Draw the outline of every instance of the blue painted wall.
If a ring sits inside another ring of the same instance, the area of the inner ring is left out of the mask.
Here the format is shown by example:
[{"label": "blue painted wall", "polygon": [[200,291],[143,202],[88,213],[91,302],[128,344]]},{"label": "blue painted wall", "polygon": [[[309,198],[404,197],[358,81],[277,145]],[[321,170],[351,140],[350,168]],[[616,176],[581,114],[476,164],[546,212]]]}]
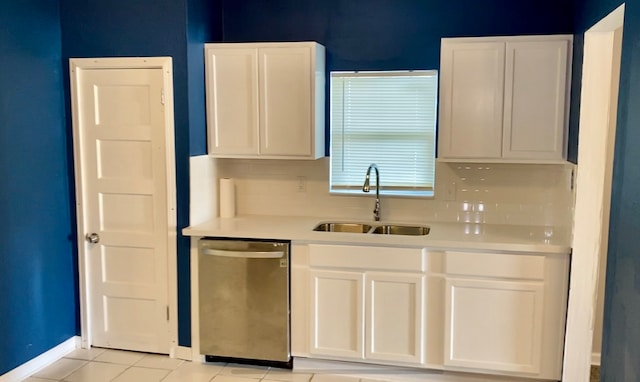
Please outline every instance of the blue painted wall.
[{"label": "blue painted wall", "polygon": [[[204,116],[204,83],[201,79],[203,53],[196,52],[197,46],[202,51],[202,42],[216,39],[219,32],[211,21],[219,11],[215,1],[199,0],[83,0],[65,0],[61,2],[62,52],[65,73],[68,73],[68,59],[74,57],[147,56],[169,56],[173,58],[176,170],[177,193],[178,249],[179,345],[190,346],[190,317],[189,240],[179,232],[189,224],[189,155],[206,154]],[[68,74],[64,83],[68,84]],[[67,106],[69,101],[67,89]]]},{"label": "blue painted wall", "polygon": [[[220,41],[222,34],[222,16],[220,0],[188,0],[187,25],[188,89],[189,104],[190,148],[190,155],[203,155],[207,153],[206,118],[205,105],[204,42]],[[189,241],[183,237],[184,253],[184,260],[179,262],[178,266],[179,282],[179,343],[183,346],[191,346],[191,323],[190,280]]]},{"label": "blue painted wall", "polygon": [[496,0],[488,1],[466,0],[447,1],[409,0],[269,0],[223,0],[224,5],[223,36],[224,41],[290,41],[315,40],[326,46],[328,55],[327,70],[439,69],[440,37],[495,35],[573,33],[571,0]]},{"label": "blue painted wall", "polygon": [[189,98],[190,134],[190,155],[202,155],[207,153],[205,98],[204,50],[202,42],[213,42],[222,40],[222,0],[188,0],[187,31],[188,78]]},{"label": "blue painted wall", "polygon": [[49,0],[0,1],[0,265],[0,371],[1,375],[75,335],[78,329],[77,316],[76,271],[72,233],[75,229],[71,220],[67,164],[67,146],[61,72],[61,45],[58,2]]}]

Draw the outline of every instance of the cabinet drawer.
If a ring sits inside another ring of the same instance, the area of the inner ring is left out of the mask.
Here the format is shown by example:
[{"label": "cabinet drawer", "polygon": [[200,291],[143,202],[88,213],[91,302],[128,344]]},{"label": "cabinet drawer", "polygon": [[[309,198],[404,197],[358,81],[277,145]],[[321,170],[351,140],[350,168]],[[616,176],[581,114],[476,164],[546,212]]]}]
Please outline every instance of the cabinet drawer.
[{"label": "cabinet drawer", "polygon": [[445,257],[445,272],[449,274],[464,275],[480,277],[495,277],[508,278],[529,279],[544,280],[545,256],[510,254],[482,253],[460,252],[451,252],[447,251]]},{"label": "cabinet drawer", "polygon": [[425,261],[426,249],[420,248],[369,247],[365,246],[329,245],[317,245],[311,244],[309,247],[309,257],[310,266],[317,267],[363,268],[377,270],[392,270],[421,272],[426,270],[426,263]]}]

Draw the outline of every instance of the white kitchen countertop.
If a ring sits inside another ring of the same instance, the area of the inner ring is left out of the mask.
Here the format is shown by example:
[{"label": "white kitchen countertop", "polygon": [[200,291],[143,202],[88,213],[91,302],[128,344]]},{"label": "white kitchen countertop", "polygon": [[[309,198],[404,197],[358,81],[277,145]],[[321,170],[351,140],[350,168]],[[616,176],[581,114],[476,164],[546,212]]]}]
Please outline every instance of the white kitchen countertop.
[{"label": "white kitchen countertop", "polygon": [[[551,254],[567,254],[571,252],[570,235],[567,229],[552,227],[486,224],[429,222],[421,221],[387,221],[375,222],[371,221],[312,217],[282,216],[260,216],[256,215],[230,218],[216,218],[206,222],[187,227],[182,231],[184,235],[195,237],[217,237],[271,239],[289,240],[299,243],[335,243],[358,245],[383,245],[425,247],[436,249],[533,252]],[[312,229],[320,222],[358,222],[373,225],[393,223],[400,224],[418,224],[431,226],[430,234],[423,236],[387,235],[354,233],[316,232]]]}]

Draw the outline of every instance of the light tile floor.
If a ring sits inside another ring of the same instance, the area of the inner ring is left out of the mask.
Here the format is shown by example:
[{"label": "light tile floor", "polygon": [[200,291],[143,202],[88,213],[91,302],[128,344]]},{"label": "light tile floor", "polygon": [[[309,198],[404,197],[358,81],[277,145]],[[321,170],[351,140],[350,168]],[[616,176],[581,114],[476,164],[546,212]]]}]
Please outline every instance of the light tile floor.
[{"label": "light tile floor", "polygon": [[[312,374],[292,372],[288,370],[256,366],[214,363],[200,364],[169,358],[168,356],[106,349],[92,348],[90,349],[78,349],[36,373],[23,381],[30,382],[49,382],[54,381],[77,382],[193,382],[256,382],[260,381],[269,382],[310,382]],[[319,380],[315,382],[324,382]]]},{"label": "light tile floor", "polygon": [[451,382],[475,382],[514,381],[510,379],[490,376],[432,373],[421,371],[411,375],[379,374],[369,375],[347,370],[340,374],[331,374],[326,371],[317,371],[317,373],[303,372],[274,368],[245,365],[214,363],[201,364],[169,358],[165,355],[161,355],[106,349],[93,348],[76,350],[24,380],[26,382],[49,382],[54,381],[77,382],[229,382],[376,382],[405,380],[420,382],[434,381]]}]

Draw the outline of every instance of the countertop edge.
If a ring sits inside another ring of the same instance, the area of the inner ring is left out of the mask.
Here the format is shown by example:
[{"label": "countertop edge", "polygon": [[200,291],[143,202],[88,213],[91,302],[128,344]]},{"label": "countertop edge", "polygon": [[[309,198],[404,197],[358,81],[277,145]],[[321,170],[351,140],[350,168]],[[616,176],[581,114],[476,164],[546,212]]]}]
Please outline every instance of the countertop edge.
[{"label": "countertop edge", "polygon": [[[374,234],[313,232],[313,227],[318,223],[330,220],[337,221],[360,221],[356,219],[330,219],[318,217],[256,216],[240,216],[235,218],[217,218],[187,227],[182,230],[183,235],[193,237],[245,238],[286,240],[296,244],[330,244],[422,247],[438,251],[452,250],[475,251],[490,251],[555,254],[566,255],[572,253],[568,235],[562,228],[552,227],[452,223],[440,222],[419,222],[432,227],[432,232],[427,236],[379,235]],[[372,224],[384,224],[387,222],[375,222]]]}]

